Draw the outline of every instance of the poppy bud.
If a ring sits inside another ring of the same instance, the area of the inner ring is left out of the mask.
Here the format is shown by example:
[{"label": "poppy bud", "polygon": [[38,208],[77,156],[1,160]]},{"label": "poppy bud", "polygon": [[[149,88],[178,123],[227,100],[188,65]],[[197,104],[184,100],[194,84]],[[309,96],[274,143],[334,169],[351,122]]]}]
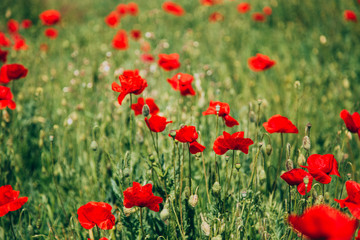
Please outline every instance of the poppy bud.
[{"label": "poppy bud", "polygon": [[287,158],[290,158],[291,151],[291,147],[290,143],[287,143],[286,148],[286,154]]},{"label": "poppy bud", "polygon": [[155,157],[151,154],[149,156],[150,163],[151,161],[153,163],[155,161]]},{"label": "poppy bud", "polygon": [[200,216],[202,220],[201,227],[201,229],[204,235],[206,236],[210,236],[211,231],[211,227],[210,226],[205,220],[201,212]]},{"label": "poppy bud", "polygon": [[221,190],[221,186],[219,182],[217,181],[213,184],[212,189],[213,193],[217,195],[218,194],[219,194]]},{"label": "poppy bud", "polygon": [[167,225],[168,223],[167,219],[168,220],[170,216],[169,210],[166,208],[164,208],[160,213],[160,217],[163,222]]},{"label": "poppy bud", "polygon": [[222,240],[222,239],[221,235],[217,235],[217,236],[212,238],[212,240]]},{"label": "poppy bud", "polygon": [[259,142],[258,145],[259,149],[260,148],[263,146],[264,142]]},{"label": "poppy bud", "polygon": [[216,105],[215,109],[216,107],[216,112],[218,116],[220,109],[220,105]]},{"label": "poppy bud", "polygon": [[310,150],[311,145],[310,138],[308,136],[304,136],[303,141],[303,148],[308,151]]},{"label": "poppy bud", "polygon": [[262,181],[266,179],[266,174],[264,170],[265,169],[261,169],[259,172],[259,180]]},{"label": "poppy bud", "polygon": [[30,223],[27,228],[27,230],[30,236],[32,236],[34,234],[34,230],[32,225]]},{"label": "poppy bud", "polygon": [[195,192],[195,194],[191,195],[188,202],[189,204],[190,205],[195,208],[196,204],[197,206],[198,200],[198,196],[197,194],[198,186]]},{"label": "poppy bud", "polygon": [[228,156],[227,154],[225,157],[226,162],[228,162],[230,158],[229,154]]},{"label": "poppy bud", "polygon": [[293,163],[294,162],[290,159],[287,159],[285,163],[287,171],[289,171],[293,169],[294,168]]},{"label": "poppy bud", "polygon": [[347,176],[348,180],[351,180],[351,173],[348,173]]},{"label": "poppy bud", "polygon": [[316,198],[314,206],[315,205],[319,205],[324,203],[324,199],[322,195],[320,195]]},{"label": "poppy bud", "polygon": [[266,147],[266,153],[269,157],[270,156],[272,152],[272,148],[271,144],[267,144]]},{"label": "poppy bud", "polygon": [[170,133],[170,135],[173,139],[174,140],[176,136],[176,131],[175,130],[171,130]]},{"label": "poppy bud", "polygon": [[330,200],[330,196],[329,192],[325,192],[324,197],[325,200],[328,201]]},{"label": "poppy bud", "polygon": [[241,194],[242,198],[246,198],[247,194],[247,192],[248,191],[245,190],[241,191]]},{"label": "poppy bud", "polygon": [[241,167],[241,164],[240,163],[236,163],[235,166],[236,170],[239,171]]},{"label": "poppy bud", "polygon": [[126,178],[130,176],[130,172],[129,168],[125,168],[123,171],[123,176]]},{"label": "poppy bud", "polygon": [[129,217],[132,213],[136,212],[137,208],[133,207],[132,208],[128,208],[124,207],[123,210],[126,217]]},{"label": "poppy bud", "polygon": [[146,104],[144,104],[142,110],[142,114],[144,117],[148,117],[150,113],[150,109],[148,105]]},{"label": "poppy bud", "polygon": [[306,161],[305,156],[301,153],[300,153],[297,160],[298,165],[304,165],[305,161]]},{"label": "poppy bud", "polygon": [[93,140],[90,145],[91,149],[94,151],[96,151],[98,147],[98,145],[96,141],[94,140]]}]

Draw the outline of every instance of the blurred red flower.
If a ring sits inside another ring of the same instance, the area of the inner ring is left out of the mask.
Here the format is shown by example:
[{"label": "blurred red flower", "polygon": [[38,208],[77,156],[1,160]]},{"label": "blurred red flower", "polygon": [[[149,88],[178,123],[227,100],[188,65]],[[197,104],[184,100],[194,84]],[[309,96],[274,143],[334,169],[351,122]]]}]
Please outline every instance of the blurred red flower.
[{"label": "blurred red flower", "polygon": [[347,181],[346,184],[346,188],[348,196],[347,198],[341,200],[335,199],[334,200],[339,203],[341,208],[347,207],[352,214],[352,215],[358,219],[360,219],[360,184],[354,181]]},{"label": "blurred red flower", "polygon": [[155,59],[153,55],[148,53],[143,53],[141,56],[141,60],[146,63],[149,63],[154,62]]},{"label": "blurred red flower", "polygon": [[117,12],[115,11],[113,11],[109,13],[110,14],[106,16],[105,19],[104,18],[106,24],[110,27],[115,28],[118,24],[120,22],[120,18]]},{"label": "blurred red flower", "polygon": [[8,51],[2,50],[0,47],[0,61],[4,63],[8,60],[7,59]]},{"label": "blurred red flower", "polygon": [[15,80],[17,79],[26,77],[28,72],[28,68],[27,70],[23,65],[19,64],[6,64],[2,66],[0,70],[0,83],[6,84],[10,82],[11,80]]},{"label": "blurred red flower", "polygon": [[[28,197],[21,197],[19,198],[20,191],[14,191],[11,185],[5,185],[0,187],[0,217],[1,217],[5,216],[8,212],[13,211],[15,211],[19,209],[28,201]],[[1,96],[2,92],[2,88],[7,88],[5,87],[0,86],[0,108],[2,104]]]},{"label": "blurred red flower", "polygon": [[163,198],[154,195],[152,191],[152,184],[147,184],[143,186],[142,187],[140,183],[134,182],[133,181],[133,186],[128,188],[123,192],[124,196],[124,200],[123,205],[124,203],[125,208],[131,208],[135,206],[142,207],[146,207],[153,211],[158,212],[159,212],[160,208],[159,204],[163,202]]},{"label": "blurred red flower", "polygon": [[13,35],[14,45],[13,44],[13,49],[17,51],[22,50],[26,50],[28,49],[28,45],[27,45],[25,40],[22,36],[18,35]]},{"label": "blurred red flower", "polygon": [[40,20],[41,20],[43,25],[47,25],[48,26],[53,25],[59,22],[61,17],[60,12],[56,10],[54,10],[50,9],[52,10],[47,10],[43,12],[39,15]]},{"label": "blurred red flower", "polygon": [[48,50],[48,45],[45,43],[41,43],[40,46],[40,51],[47,52]]},{"label": "blurred red flower", "polygon": [[115,224],[115,216],[111,213],[112,209],[111,205],[108,204],[103,202],[89,202],[77,209],[78,219],[82,227],[86,229],[91,229],[96,225],[101,229],[105,230],[109,230],[113,228]]},{"label": "blurred red flower", "polygon": [[355,14],[356,13],[350,10],[345,10],[344,13],[344,19],[347,21],[357,22],[357,15]]},{"label": "blurred red flower", "polygon": [[254,13],[252,15],[252,19],[257,22],[265,22],[266,20],[265,16],[261,13],[259,12]]},{"label": "blurred red flower", "polygon": [[112,90],[120,93],[119,98],[118,96],[118,101],[120,105],[127,94],[131,94],[132,93],[136,95],[142,94],[143,90],[147,87],[147,83],[146,80],[142,78],[139,74],[138,70],[125,70],[123,74],[119,76],[119,81],[120,79],[121,86],[115,82],[112,83]]},{"label": "blurred red flower", "polygon": [[217,137],[217,138],[214,143],[213,148],[213,149],[217,155],[221,155],[225,154],[228,150],[239,150],[246,154],[248,154],[249,148],[249,146],[253,144],[254,142],[249,138],[244,138],[244,132],[238,132],[231,134],[228,133],[224,131],[222,136]]},{"label": "blurred red flower", "polygon": [[[176,134],[175,139],[183,143],[190,143],[189,149],[191,154],[195,154],[199,152],[203,152],[205,150],[205,146],[202,145],[197,142],[198,134],[195,127],[193,126],[185,126],[187,125],[183,126],[178,130],[176,130]],[[169,135],[170,137],[172,136],[170,135]]]},{"label": "blurred red flower", "polygon": [[179,68],[181,64],[180,65],[179,58],[179,54],[175,53],[171,53],[173,54],[160,54],[158,55],[159,59],[158,62],[159,66],[163,68],[164,70],[169,71]]},{"label": "blurred red flower", "polygon": [[11,42],[10,39],[8,39],[4,33],[0,32],[0,47],[9,47],[11,46]]},{"label": "blurred red flower", "polygon": [[331,177],[328,175],[335,175],[340,177],[340,175],[338,171],[338,164],[336,160],[332,154],[327,154],[323,155],[317,154],[311,154],[307,160],[307,162],[308,166],[300,166],[304,168],[307,168],[310,174],[319,182],[323,184],[327,184],[331,182]]},{"label": "blurred red flower", "polygon": [[251,7],[251,5],[250,4],[246,2],[241,2],[243,3],[238,4],[237,8],[238,12],[243,14],[249,11],[250,11]]},{"label": "blurred red flower", "polygon": [[[357,237],[356,236],[355,240],[360,240],[360,229],[359,229]],[[360,3],[360,0],[357,1]]]},{"label": "blurred red flower", "polygon": [[212,115],[217,115],[216,108],[217,105],[219,105],[220,109],[218,115],[224,119],[226,126],[231,127],[236,126],[234,125],[239,125],[238,121],[230,116],[229,113],[230,113],[230,109],[229,104],[217,101],[210,101],[210,103],[208,109],[202,113],[204,116],[214,114]]},{"label": "blurred red flower", "polygon": [[267,6],[266,5],[263,9],[263,12],[264,14],[269,16],[272,15],[272,11],[271,7]]},{"label": "blurred red flower", "polygon": [[165,129],[167,125],[168,124],[173,122],[171,121],[167,121],[166,117],[164,117],[157,115],[152,115],[149,119],[146,117],[144,118],[145,122],[149,129],[153,132],[163,132]]},{"label": "blurred red flower", "polygon": [[142,114],[142,110],[145,103],[147,104],[150,110],[150,114],[153,115],[157,114],[159,111],[159,109],[155,102],[153,98],[146,98],[144,102],[144,98],[140,97],[139,99],[138,97],[137,103],[135,103],[131,105],[131,109],[134,111],[135,115],[136,116]]},{"label": "blurred red flower", "polygon": [[212,13],[209,17],[209,22],[213,22],[222,21],[224,20],[224,16],[220,13],[219,12],[216,12]]},{"label": "blurred red flower", "polygon": [[29,19],[25,19],[21,22],[21,26],[23,29],[27,29],[31,27],[32,25],[32,21]]},{"label": "blurred red flower", "polygon": [[293,133],[297,134],[298,133],[298,129],[297,128],[289,119],[278,114],[273,116],[268,120],[268,122],[263,123],[263,125],[266,131],[270,133]]},{"label": "blurred red flower", "polygon": [[191,84],[193,80],[194,79],[192,75],[188,74],[180,73],[176,73],[171,79],[167,79],[171,86],[174,90],[179,91],[182,96],[191,95],[193,96],[196,95],[196,94]]},{"label": "blurred red flower", "polygon": [[56,29],[52,28],[47,28],[44,33],[46,37],[50,38],[51,39],[56,39],[58,35],[58,31]]},{"label": "blurred red flower", "polygon": [[[15,103],[12,99],[13,99],[13,95],[10,90],[10,88],[3,86],[0,85],[0,109],[3,109],[7,107],[12,110],[16,108],[16,104]],[[1,199],[0,201],[1,203]]]},{"label": "blurred red flower", "polygon": [[358,220],[350,218],[346,215],[338,210],[326,205],[318,205],[307,209],[302,215],[298,216],[293,214],[288,217],[288,223],[298,232],[310,239],[337,240],[351,240],[358,226]]},{"label": "blurred red flower", "polygon": [[163,10],[167,12],[176,16],[181,16],[185,14],[185,10],[179,5],[175,3],[170,1],[165,1],[162,6]]},{"label": "blurred red flower", "polygon": [[138,9],[138,5],[136,3],[132,2],[131,2],[127,4],[127,12],[131,15],[135,16],[137,15],[139,10]]},{"label": "blurred red flower", "polygon": [[130,34],[133,39],[135,40],[139,40],[141,37],[141,31],[139,30],[131,30]]},{"label": "blurred red flower", "polygon": [[212,6],[217,4],[221,4],[222,2],[222,0],[200,0],[200,3],[205,6]]},{"label": "blurred red flower", "polygon": [[125,4],[119,3],[121,4],[117,5],[116,10],[120,16],[120,17],[126,15],[127,11],[127,5]]},{"label": "blurred red flower", "polygon": [[112,40],[112,44],[113,48],[120,50],[124,50],[128,48],[128,41],[127,34],[125,30],[119,30]]},{"label": "blurred red flower", "polygon": [[149,52],[151,50],[151,46],[149,42],[145,41],[142,41],[141,44],[141,50],[145,52]]},{"label": "blurred red flower", "polygon": [[[299,168],[297,169],[293,169],[287,172],[283,173],[280,177],[290,185],[292,186],[296,184],[298,192],[302,195],[304,195],[307,193],[309,193],[312,187],[313,178],[312,175],[305,171],[305,170]],[[306,191],[305,193],[305,187],[304,178],[307,177],[308,177],[309,181]]]},{"label": "blurred red flower", "polygon": [[357,133],[360,140],[360,115],[358,112],[354,112],[352,115],[345,109],[341,111],[340,116],[343,120],[348,130],[353,133]]},{"label": "blurred red flower", "polygon": [[255,55],[257,56],[250,57],[248,60],[248,64],[250,69],[257,72],[266,70],[272,67],[276,63],[275,61],[270,59],[268,56],[259,53]]},{"label": "blurred red flower", "polygon": [[8,32],[11,33],[17,33],[19,30],[19,25],[18,21],[14,20],[15,19],[10,19],[7,24]]}]

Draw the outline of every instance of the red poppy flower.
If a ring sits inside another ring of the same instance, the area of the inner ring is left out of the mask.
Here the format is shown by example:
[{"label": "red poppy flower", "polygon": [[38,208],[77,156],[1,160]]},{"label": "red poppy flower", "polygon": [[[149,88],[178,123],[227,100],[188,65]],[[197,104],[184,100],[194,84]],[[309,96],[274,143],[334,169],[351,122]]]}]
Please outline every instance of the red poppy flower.
[{"label": "red poppy flower", "polygon": [[120,79],[121,86],[113,81],[112,86],[112,90],[120,93],[119,98],[118,96],[118,101],[120,105],[127,94],[131,94],[132,93],[136,95],[140,95],[147,86],[147,83],[145,79],[142,78],[139,74],[138,70],[134,70],[134,71],[130,70],[126,70],[123,74],[119,76],[119,81]]},{"label": "red poppy flower", "polygon": [[23,29],[27,29],[31,27],[32,25],[32,21],[29,19],[25,19],[21,22],[21,26]]},{"label": "red poppy flower", "polygon": [[167,12],[176,16],[181,16],[185,14],[185,10],[179,5],[175,3],[170,1],[165,1],[162,6],[163,10]]},{"label": "red poppy flower", "polygon": [[127,4],[127,12],[131,15],[135,16],[137,15],[139,10],[138,9],[138,5],[136,3],[132,2],[131,2]]},{"label": "red poppy flower", "polygon": [[213,22],[222,21],[224,20],[224,16],[220,13],[219,12],[216,12],[212,13],[209,17],[209,22]]},{"label": "red poppy flower", "polygon": [[[196,128],[193,126],[186,126],[186,125],[181,128],[182,129],[176,130],[176,134],[175,139],[183,143],[190,143],[190,145],[189,149],[191,154],[195,154],[199,152],[203,152],[205,150],[205,146],[204,146],[200,144],[196,141],[198,137],[198,133],[196,132]],[[170,137],[172,136],[170,135],[169,135]]]},{"label": "red poppy flower", "polygon": [[145,63],[150,63],[154,62],[155,59],[153,55],[148,53],[143,53],[141,56],[141,60]]},{"label": "red poppy flower", "polygon": [[58,35],[58,31],[56,29],[52,28],[47,28],[44,33],[46,37],[50,38],[51,39],[56,39]]},{"label": "red poppy flower", "polygon": [[338,171],[338,164],[336,160],[332,154],[327,154],[323,155],[317,154],[311,154],[307,160],[307,162],[308,166],[302,166],[300,167],[307,168],[310,174],[319,182],[323,184],[327,184],[331,182],[331,177],[328,175],[336,175],[340,177],[340,175]]},{"label": "red poppy flower", "polygon": [[11,80],[15,80],[21,78],[23,78],[27,76],[28,71],[23,65],[19,64],[6,64],[2,66],[0,70],[0,83],[6,84],[10,82]]},{"label": "red poppy flower", "polygon": [[5,51],[0,48],[0,61],[4,63],[8,60],[7,59],[8,51]]},{"label": "red poppy flower", "polygon": [[271,7],[267,6],[266,5],[263,9],[263,12],[264,14],[269,16],[272,15],[272,11]]},{"label": "red poppy flower", "polygon": [[340,116],[343,120],[348,130],[353,133],[357,133],[360,140],[360,115],[358,112],[354,112],[352,115],[345,109],[341,111]]},{"label": "red poppy flower", "polygon": [[239,125],[238,121],[230,116],[229,113],[230,113],[230,109],[229,104],[220,102],[218,101],[210,101],[210,104],[207,110],[203,112],[203,116],[212,114],[216,115],[217,114],[216,110],[216,106],[219,105],[220,107],[220,109],[218,115],[224,119],[226,126],[231,127],[236,126],[234,125]]},{"label": "red poppy flower", "polygon": [[13,211],[15,211],[19,209],[28,201],[28,197],[21,197],[19,198],[20,191],[14,191],[11,185],[5,185],[0,187],[0,217],[5,216],[8,212]]},{"label": "red poppy flower", "polygon": [[259,12],[254,13],[252,15],[252,19],[257,22],[265,22],[266,20],[265,16],[261,13]]},{"label": "red poppy flower", "polygon": [[347,21],[357,22],[357,17],[355,13],[356,12],[354,12],[350,10],[345,10],[344,13],[344,19]]},{"label": "red poppy flower", "polygon": [[288,223],[298,232],[304,235],[309,239],[338,240],[351,240],[358,226],[358,220],[350,218],[346,215],[338,210],[326,205],[318,205],[305,210],[304,214],[299,216],[295,215],[290,215],[288,218]]},{"label": "red poppy flower", "polygon": [[41,20],[43,25],[45,25],[50,26],[55,24],[59,22],[61,17],[60,12],[56,10],[47,10],[43,12],[39,15],[40,20]]},{"label": "red poppy flower", "polygon": [[335,199],[334,200],[339,203],[341,208],[347,207],[352,214],[352,215],[358,219],[360,219],[360,184],[354,181],[347,181],[346,184],[346,188],[348,195],[348,197],[344,199],[341,200]]},{"label": "red poppy flower", "polygon": [[105,230],[109,230],[113,228],[115,224],[115,216],[111,213],[112,208],[109,204],[102,202],[88,202],[88,203],[82,206],[77,210],[78,218],[79,221],[82,227],[86,229],[91,229],[96,225],[101,229]]},{"label": "red poppy flower", "polygon": [[17,51],[22,50],[26,50],[28,49],[28,45],[26,43],[25,39],[23,38],[19,35],[15,35],[13,39],[14,41],[13,49]]},{"label": "red poppy flower", "polygon": [[173,54],[160,54],[158,55],[159,59],[158,62],[159,66],[163,68],[164,70],[169,71],[176,69],[180,67],[179,56],[179,54],[175,53],[171,53]]},{"label": "red poppy flower", "polygon": [[182,96],[191,95],[193,96],[196,95],[196,94],[191,84],[193,80],[194,79],[192,75],[188,74],[180,73],[176,74],[170,79],[167,79],[173,89],[176,90],[180,91],[180,92]]},{"label": "red poppy flower", "polygon": [[112,11],[110,14],[105,17],[105,23],[110,27],[115,28],[118,24],[120,22],[120,18],[117,12],[116,11]]},{"label": "red poppy flower", "polygon": [[251,7],[251,5],[249,3],[245,2],[238,4],[237,8],[238,12],[243,14],[249,11],[250,11]]},{"label": "red poppy flower", "polygon": [[145,103],[147,104],[150,110],[150,114],[153,115],[157,114],[159,111],[159,109],[155,102],[153,98],[146,98],[144,102],[144,98],[140,97],[139,99],[138,97],[137,103],[131,105],[131,109],[134,110],[135,116],[142,114],[142,110]]},{"label": "red poppy flower", "polygon": [[124,196],[124,203],[123,203],[126,208],[130,208],[135,206],[142,207],[146,207],[153,211],[158,212],[159,212],[160,209],[159,204],[163,202],[163,198],[154,195],[152,191],[152,184],[147,184],[143,186],[137,182],[133,182],[133,186],[128,188],[123,192]]},{"label": "red poppy flower", "polygon": [[145,120],[146,124],[151,131],[154,132],[163,132],[165,129],[167,124],[172,123],[172,121],[166,121],[168,120],[164,117],[157,115],[152,115],[149,119],[146,116],[144,120]]},{"label": "red poppy flower", "polygon": [[13,99],[13,95],[10,90],[10,88],[3,86],[0,85],[0,109],[3,109],[7,107],[12,110],[16,108],[16,104],[15,103],[12,99]]},{"label": "red poppy flower", "polygon": [[244,138],[244,132],[237,132],[233,134],[232,135],[224,131],[222,136],[219,136],[215,141],[213,147],[213,149],[217,155],[221,155],[225,154],[228,150],[239,150],[246,154],[248,154],[249,146],[253,144],[254,142],[249,138]]},{"label": "red poppy flower", "polygon": [[120,3],[116,8],[116,10],[120,16],[122,16],[126,15],[127,11],[127,5],[125,4]]},{"label": "red poppy flower", "polygon": [[[304,170],[299,168],[300,169],[293,169],[281,175],[280,177],[290,185],[292,186],[296,184],[298,192],[302,195],[304,195],[307,193],[309,193],[312,187],[313,178],[311,174],[310,174]],[[303,178],[307,177],[309,178],[309,182],[307,188],[305,193],[305,184]]]},{"label": "red poppy flower", "polygon": [[119,30],[112,40],[112,44],[113,48],[120,50],[124,50],[128,48],[128,41],[127,34],[125,30]]},{"label": "red poppy flower", "polygon": [[141,31],[139,30],[132,30],[130,33],[131,37],[135,40],[139,40],[141,37]]},{"label": "red poppy flower", "polygon": [[19,24],[16,20],[12,19],[10,19],[7,24],[9,34],[10,33],[17,33],[19,30]]},{"label": "red poppy flower", "polygon": [[4,33],[0,32],[0,46],[3,47],[9,47],[11,46],[11,42],[6,36]]},{"label": "red poppy flower", "polygon": [[248,61],[249,68],[254,71],[263,71],[268,69],[272,67],[276,63],[275,61],[270,59],[268,56],[261,54],[257,53],[256,56],[252,57],[249,58]]},{"label": "red poppy flower", "polygon": [[217,4],[221,4],[222,2],[222,0],[200,0],[200,3],[205,6],[212,6]]},{"label": "red poppy flower", "polygon": [[298,133],[298,130],[296,126],[287,118],[277,114],[277,115],[272,116],[268,121],[268,122],[263,123],[263,125],[266,131],[270,133]]}]

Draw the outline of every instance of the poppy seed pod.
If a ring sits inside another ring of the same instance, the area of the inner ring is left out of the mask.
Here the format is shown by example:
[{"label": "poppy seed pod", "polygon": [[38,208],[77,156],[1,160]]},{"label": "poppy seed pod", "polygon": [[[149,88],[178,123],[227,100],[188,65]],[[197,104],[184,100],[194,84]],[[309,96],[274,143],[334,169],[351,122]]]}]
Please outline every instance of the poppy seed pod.
[{"label": "poppy seed pod", "polygon": [[98,145],[96,141],[94,140],[93,140],[90,145],[90,148],[94,151],[96,151],[98,147]]},{"label": "poppy seed pod", "polygon": [[270,156],[272,152],[272,148],[271,144],[267,144],[266,147],[266,153],[269,157]]},{"label": "poppy seed pod", "polygon": [[307,188],[309,181],[309,177],[307,176],[306,175],[303,179],[304,185],[305,183],[305,188]]},{"label": "poppy seed pod", "polygon": [[304,136],[303,141],[303,145],[302,145],[304,149],[308,151],[310,150],[311,146],[310,138],[308,136]]},{"label": "poppy seed pod", "polygon": [[150,109],[148,105],[146,104],[145,103],[142,109],[142,114],[144,117],[148,117],[150,113]]},{"label": "poppy seed pod", "polygon": [[220,109],[220,105],[216,105],[215,109],[216,107],[216,112],[218,116]]},{"label": "poppy seed pod", "polygon": [[240,163],[236,163],[235,166],[236,170],[239,171],[241,167],[241,164]]}]

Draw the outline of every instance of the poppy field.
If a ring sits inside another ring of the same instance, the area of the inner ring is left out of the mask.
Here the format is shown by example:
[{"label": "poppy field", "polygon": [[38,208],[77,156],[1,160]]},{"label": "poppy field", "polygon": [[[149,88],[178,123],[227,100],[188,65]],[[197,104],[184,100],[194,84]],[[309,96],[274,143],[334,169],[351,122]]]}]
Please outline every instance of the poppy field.
[{"label": "poppy field", "polygon": [[166,1],[155,0],[109,1],[2,0],[0,4],[0,240],[21,239],[111,240],[128,239],[252,239],[295,239],[360,240],[360,46],[360,27],[357,17],[360,13],[360,1],[292,0],[218,0]]}]

